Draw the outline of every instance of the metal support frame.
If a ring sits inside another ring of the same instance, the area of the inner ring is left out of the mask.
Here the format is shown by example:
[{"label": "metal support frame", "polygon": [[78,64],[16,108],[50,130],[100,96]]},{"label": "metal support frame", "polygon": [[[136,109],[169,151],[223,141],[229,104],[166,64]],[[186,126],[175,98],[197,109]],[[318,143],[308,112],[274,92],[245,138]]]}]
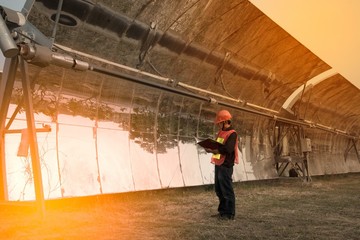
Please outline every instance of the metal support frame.
[{"label": "metal support frame", "polygon": [[0,200],[8,201],[8,193],[6,177],[6,165],[5,142],[5,134],[12,131],[8,129],[10,126],[9,124],[5,127],[6,118],[8,113],[13,87],[14,87],[15,77],[18,66],[20,70],[23,90],[23,103],[25,108],[28,133],[33,174],[36,200],[36,204],[39,212],[44,216],[45,210],[45,205],[43,189],[41,169],[36,132],[32,98],[32,92],[28,75],[28,69],[27,62],[20,56],[11,58],[7,58],[5,62],[4,74],[1,83],[0,93],[2,97],[0,99],[1,112],[0,115],[0,146],[1,150],[0,163],[1,176],[0,185],[1,191],[0,196]]},{"label": "metal support frame", "polygon": [[345,161],[346,163],[348,154],[353,147],[354,149],[358,160],[360,163],[360,156],[358,151],[357,148],[356,143],[357,145],[357,140],[353,139],[349,139],[348,142],[348,144],[345,151],[344,156]]},{"label": "metal support frame", "polygon": [[8,193],[6,175],[5,147],[5,128],[6,118],[10,102],[12,90],[14,85],[16,72],[18,64],[18,60],[16,56],[12,58],[7,58],[5,62],[1,84],[0,89],[0,155],[0,174],[1,172],[0,181],[0,200],[8,200]]},{"label": "metal support frame", "polygon": [[[284,173],[289,167],[294,169],[299,177],[302,177],[304,181],[311,181],[308,165],[309,153],[303,150],[301,144],[301,140],[304,136],[303,135],[303,128],[300,126],[291,125],[279,122],[277,122],[276,125],[277,132],[273,133],[275,134],[274,139],[275,139],[274,150],[275,166],[279,177],[283,176]],[[288,155],[283,155],[283,139],[286,135],[289,139],[288,143],[289,145],[289,151]]]}]

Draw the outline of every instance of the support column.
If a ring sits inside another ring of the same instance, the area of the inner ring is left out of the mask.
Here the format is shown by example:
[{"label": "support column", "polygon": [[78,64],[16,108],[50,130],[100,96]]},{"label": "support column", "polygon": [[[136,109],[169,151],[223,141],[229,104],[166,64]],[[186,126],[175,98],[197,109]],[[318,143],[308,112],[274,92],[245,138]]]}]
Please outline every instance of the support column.
[{"label": "support column", "polygon": [[31,157],[34,182],[35,191],[37,206],[43,216],[45,212],[45,205],[43,189],[41,169],[40,159],[38,150],[38,146],[35,125],[32,97],[29,77],[28,72],[27,64],[23,58],[19,56],[19,61],[22,78],[22,83],[24,100],[24,104],[26,111],[27,126],[28,132]]},{"label": "support column", "polygon": [[6,58],[1,82],[0,91],[0,201],[7,201],[8,199],[7,179],[5,154],[5,132],[6,128],[5,127],[6,119],[10,102],[13,89],[18,62],[17,56],[13,58]]}]

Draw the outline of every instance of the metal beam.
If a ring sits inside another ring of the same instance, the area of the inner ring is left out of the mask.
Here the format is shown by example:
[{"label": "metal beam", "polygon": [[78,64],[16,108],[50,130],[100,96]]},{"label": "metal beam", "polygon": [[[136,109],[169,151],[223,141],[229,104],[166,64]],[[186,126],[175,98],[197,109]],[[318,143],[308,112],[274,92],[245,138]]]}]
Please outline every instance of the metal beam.
[{"label": "metal beam", "polygon": [[218,101],[214,98],[206,97],[201,95],[186,91],[178,89],[174,87],[154,82],[152,82],[127,74],[117,71],[113,70],[109,70],[98,66],[90,65],[89,70],[111,76],[119,78],[140,84],[151,87],[163,90],[177,94],[204,101],[211,103],[217,104],[222,106],[246,112],[268,118],[272,119],[276,121],[290,124],[298,126],[304,126],[321,130],[340,135],[350,138],[354,139],[358,139],[359,137],[348,134],[344,131],[319,124],[304,120],[304,121],[286,118],[276,115],[255,110],[245,107],[237,105],[226,103],[228,102]]},{"label": "metal beam", "polygon": [[24,15],[25,16],[27,17],[35,1],[36,0],[26,0],[23,7],[21,11]]},{"label": "metal beam", "polygon": [[15,80],[15,77],[18,64],[17,56],[13,58],[6,58],[2,78],[0,89],[0,200],[8,201],[7,179],[5,155],[5,127],[6,119],[10,102],[12,92]]},{"label": "metal beam", "polygon": [[[51,132],[51,127],[49,125],[45,125],[43,128],[38,128],[34,130],[37,132]],[[8,129],[10,130],[5,130],[5,133],[8,134],[20,134],[22,133],[22,129]]]},{"label": "metal beam", "polygon": [[39,211],[44,215],[45,211],[45,205],[43,189],[41,169],[40,159],[38,150],[38,146],[36,132],[34,115],[31,91],[30,82],[28,75],[28,71],[27,64],[23,58],[19,56],[19,60],[21,73],[22,77],[22,83],[24,99],[24,105],[26,110],[27,128],[28,132],[31,157],[33,173],[35,191],[37,206]]}]

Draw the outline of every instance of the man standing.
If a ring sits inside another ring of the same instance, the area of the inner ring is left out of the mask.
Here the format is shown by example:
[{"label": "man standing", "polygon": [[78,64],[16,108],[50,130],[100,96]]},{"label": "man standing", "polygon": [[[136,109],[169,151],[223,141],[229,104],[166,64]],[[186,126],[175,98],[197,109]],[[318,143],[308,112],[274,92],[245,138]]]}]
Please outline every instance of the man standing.
[{"label": "man standing", "polygon": [[212,216],[217,217],[221,220],[233,220],[235,216],[235,196],[232,184],[232,179],[233,169],[234,163],[238,164],[238,151],[237,153],[238,140],[236,131],[232,128],[231,123],[232,115],[226,110],[222,110],[217,113],[215,121],[219,128],[219,131],[217,137],[217,142],[222,143],[217,149],[213,149],[205,148],[206,152],[214,153],[210,161],[215,164],[215,190],[216,194],[219,199],[218,214]]}]

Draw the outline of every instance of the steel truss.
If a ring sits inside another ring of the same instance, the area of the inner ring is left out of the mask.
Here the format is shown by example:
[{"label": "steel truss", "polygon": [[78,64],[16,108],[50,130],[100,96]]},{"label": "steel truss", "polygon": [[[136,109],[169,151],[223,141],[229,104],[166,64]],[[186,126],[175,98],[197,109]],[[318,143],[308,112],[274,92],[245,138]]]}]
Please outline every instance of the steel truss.
[{"label": "steel truss", "polygon": [[304,181],[311,181],[311,177],[310,175],[308,166],[309,154],[311,151],[311,146],[307,147],[306,144],[307,139],[304,134],[304,130],[302,126],[286,124],[287,123],[277,122],[275,126],[274,139],[275,139],[274,150],[274,156],[276,168],[279,176],[280,177],[285,175],[285,170],[289,170],[289,176],[297,176],[302,177]]},{"label": "steel truss", "polygon": [[0,113],[0,147],[1,151],[0,162],[0,170],[1,174],[0,183],[0,200],[8,201],[8,193],[6,175],[6,168],[5,135],[8,133],[21,133],[21,130],[10,130],[11,123],[21,107],[20,104],[17,109],[13,114],[13,116],[6,125],[6,119],[11,101],[12,91],[14,86],[17,69],[19,68],[21,74],[21,78],[23,93],[23,99],[20,103],[25,109],[28,135],[28,139],[30,150],[32,169],[37,207],[40,213],[44,214],[45,210],[45,205],[43,189],[41,169],[40,162],[36,132],[39,131],[43,132],[46,131],[51,131],[51,129],[47,127],[42,129],[36,129],[35,126],[34,114],[32,98],[32,91],[29,78],[27,62],[20,56],[6,59],[4,68],[4,72],[1,83],[0,90],[0,105],[1,109]]}]

